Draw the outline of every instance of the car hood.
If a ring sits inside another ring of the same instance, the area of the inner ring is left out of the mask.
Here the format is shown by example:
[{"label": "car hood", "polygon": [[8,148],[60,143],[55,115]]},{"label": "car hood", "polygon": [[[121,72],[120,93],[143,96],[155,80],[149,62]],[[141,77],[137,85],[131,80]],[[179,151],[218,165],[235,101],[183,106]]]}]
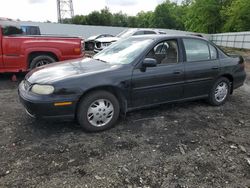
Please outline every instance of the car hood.
[{"label": "car hood", "polygon": [[92,36],[86,39],[85,42],[89,41],[94,40],[99,36],[97,35],[93,36]]},{"label": "car hood", "polygon": [[113,42],[118,40],[121,38],[115,37],[103,37],[105,38],[96,39],[96,42],[101,42],[102,43],[109,42]]},{"label": "car hood", "polygon": [[26,80],[32,84],[36,83],[41,84],[52,84],[53,82],[60,81],[64,79],[66,79],[80,76],[93,74],[108,71],[117,67],[117,65],[113,65],[97,60],[89,58],[86,58],[82,59],[72,60],[61,62],[55,63],[37,68],[33,70],[26,75]]}]

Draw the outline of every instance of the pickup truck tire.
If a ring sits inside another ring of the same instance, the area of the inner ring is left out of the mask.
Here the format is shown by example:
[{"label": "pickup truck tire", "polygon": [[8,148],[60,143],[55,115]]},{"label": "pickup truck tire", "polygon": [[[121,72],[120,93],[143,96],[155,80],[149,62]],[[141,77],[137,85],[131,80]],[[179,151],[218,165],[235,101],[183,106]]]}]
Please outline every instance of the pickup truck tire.
[{"label": "pickup truck tire", "polygon": [[93,132],[102,131],[110,128],[114,126],[119,116],[120,108],[119,103],[117,99],[112,93],[105,91],[95,91],[90,93],[83,97],[83,98],[80,102],[77,113],[77,118],[78,122],[84,130],[88,131],[89,132]]},{"label": "pickup truck tire", "polygon": [[55,62],[56,60],[52,57],[48,55],[38,55],[40,56],[36,56],[35,59],[34,57],[30,64],[30,69],[34,69],[34,68],[42,66],[48,64]]}]

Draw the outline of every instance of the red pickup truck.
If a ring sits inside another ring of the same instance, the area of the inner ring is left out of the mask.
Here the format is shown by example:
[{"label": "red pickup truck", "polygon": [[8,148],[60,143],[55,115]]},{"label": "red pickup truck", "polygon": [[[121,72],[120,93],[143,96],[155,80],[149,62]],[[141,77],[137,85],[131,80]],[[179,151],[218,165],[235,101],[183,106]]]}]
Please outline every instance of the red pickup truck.
[{"label": "red pickup truck", "polygon": [[0,21],[0,73],[9,72],[24,72],[31,69],[47,64],[54,62],[66,60],[71,59],[82,58],[84,55],[84,43],[83,39],[76,37],[45,36],[41,35],[33,36],[31,35],[29,36],[21,34],[24,33],[19,25],[8,21]]}]

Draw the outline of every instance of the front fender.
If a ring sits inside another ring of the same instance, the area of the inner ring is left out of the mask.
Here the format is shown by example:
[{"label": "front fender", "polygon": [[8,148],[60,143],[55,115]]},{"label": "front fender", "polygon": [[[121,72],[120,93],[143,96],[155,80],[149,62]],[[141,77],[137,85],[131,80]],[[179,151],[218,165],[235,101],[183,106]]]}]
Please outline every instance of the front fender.
[{"label": "front fender", "polygon": [[[30,54],[35,53],[44,53],[42,52],[47,53],[52,53],[56,56],[58,60],[61,60],[62,55],[61,51],[55,48],[39,47],[35,48],[29,48],[25,49],[24,55],[25,57],[25,62],[27,62],[28,62],[28,59],[30,55]],[[27,63],[27,67],[28,65],[28,63]]]}]

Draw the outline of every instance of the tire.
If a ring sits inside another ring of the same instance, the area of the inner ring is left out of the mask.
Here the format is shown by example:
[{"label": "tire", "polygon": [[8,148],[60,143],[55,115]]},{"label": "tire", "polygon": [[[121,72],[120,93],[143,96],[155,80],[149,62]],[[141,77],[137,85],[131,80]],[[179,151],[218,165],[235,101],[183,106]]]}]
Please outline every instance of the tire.
[{"label": "tire", "polygon": [[41,66],[44,65],[52,63],[56,61],[54,58],[48,55],[38,55],[40,56],[36,56],[35,59],[34,57],[30,64],[30,69],[33,69]]},{"label": "tire", "polygon": [[208,100],[210,104],[214,106],[218,106],[224,104],[228,98],[230,94],[231,89],[231,85],[230,81],[226,78],[225,77],[221,77],[215,82],[209,94],[209,100]]},{"label": "tire", "polygon": [[109,92],[105,91],[96,91],[88,94],[81,100],[77,111],[77,118],[78,122],[83,129],[90,132],[96,132],[106,130],[114,126],[119,116],[120,111],[120,107],[119,103],[117,99],[114,95]]}]

